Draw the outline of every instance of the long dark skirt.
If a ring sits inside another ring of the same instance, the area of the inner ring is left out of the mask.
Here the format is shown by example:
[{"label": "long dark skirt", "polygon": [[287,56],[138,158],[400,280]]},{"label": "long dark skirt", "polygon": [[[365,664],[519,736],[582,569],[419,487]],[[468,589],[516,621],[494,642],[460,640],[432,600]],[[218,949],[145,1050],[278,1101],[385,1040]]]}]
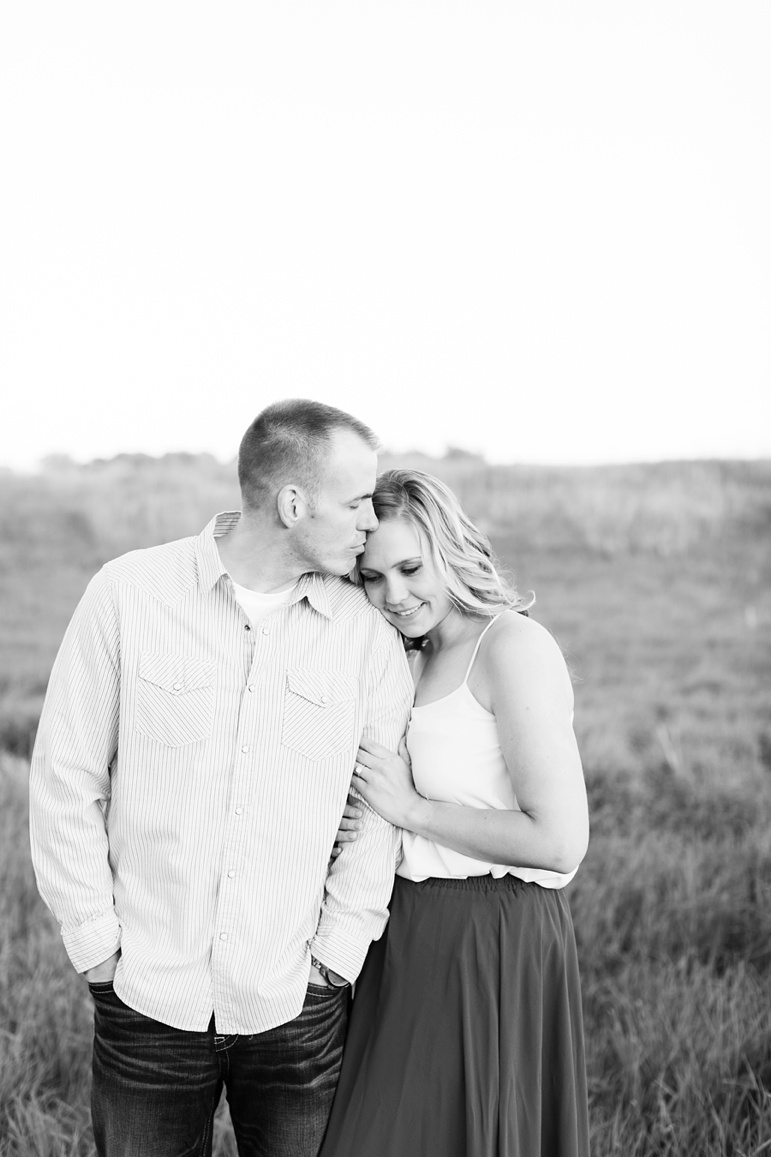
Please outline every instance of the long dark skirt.
[{"label": "long dark skirt", "polygon": [[506,876],[499,880],[488,876],[459,880],[432,879],[416,884],[397,877],[386,934],[371,949],[356,988],[341,1076],[321,1157],[589,1157],[589,1143],[579,979],[571,915],[564,893]]}]

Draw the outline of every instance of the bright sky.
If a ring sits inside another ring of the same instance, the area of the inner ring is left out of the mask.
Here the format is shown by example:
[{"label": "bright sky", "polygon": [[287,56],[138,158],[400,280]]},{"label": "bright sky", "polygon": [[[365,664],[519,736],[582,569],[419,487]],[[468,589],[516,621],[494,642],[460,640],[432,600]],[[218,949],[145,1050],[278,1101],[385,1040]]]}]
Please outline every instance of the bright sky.
[{"label": "bright sky", "polygon": [[256,411],[279,397],[310,396],[356,412],[392,449],[466,447],[497,461],[566,463],[771,454],[771,4],[766,0],[371,0],[93,3],[25,0],[4,5],[0,21],[0,378],[3,394],[0,463],[26,469],[52,451],[84,459],[127,451],[208,450],[228,460]]}]

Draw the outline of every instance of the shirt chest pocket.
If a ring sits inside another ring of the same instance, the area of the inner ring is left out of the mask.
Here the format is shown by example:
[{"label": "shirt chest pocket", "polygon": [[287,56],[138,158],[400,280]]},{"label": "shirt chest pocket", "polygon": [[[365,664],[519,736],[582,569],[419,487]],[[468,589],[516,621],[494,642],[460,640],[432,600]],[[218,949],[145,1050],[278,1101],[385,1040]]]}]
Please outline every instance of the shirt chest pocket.
[{"label": "shirt chest pocket", "polygon": [[166,746],[176,749],[211,737],[213,723],[216,661],[174,653],[143,652],[140,657],[136,697],[135,731]]},{"label": "shirt chest pocket", "polygon": [[353,729],[355,718],[358,683],[355,677],[324,669],[287,668],[284,698],[281,741],[284,746],[313,761],[325,759],[347,750],[353,751]]}]

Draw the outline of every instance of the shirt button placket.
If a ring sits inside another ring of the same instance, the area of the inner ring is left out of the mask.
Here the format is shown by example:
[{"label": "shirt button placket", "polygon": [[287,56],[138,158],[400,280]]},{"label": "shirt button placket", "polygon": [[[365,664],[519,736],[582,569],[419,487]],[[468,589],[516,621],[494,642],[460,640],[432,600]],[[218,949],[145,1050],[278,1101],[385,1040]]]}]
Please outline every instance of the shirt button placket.
[{"label": "shirt button placket", "polygon": [[[262,637],[269,638],[271,631],[270,625],[264,624],[256,631],[248,622],[244,627],[244,638],[249,641],[252,658],[250,665],[252,669],[246,685],[246,694],[252,696],[257,689],[254,672],[254,667],[260,664],[259,649],[253,645]],[[230,850],[237,853],[241,840],[246,836],[245,819],[245,806],[239,802],[233,808],[234,822],[241,825],[233,831],[234,843]],[[249,761],[254,745],[248,742],[241,742],[238,749],[243,761],[236,769],[236,790],[240,796],[244,783],[237,783],[247,773]],[[227,926],[228,914],[231,903],[235,902],[238,894],[237,873],[236,869],[232,867],[226,870],[226,879],[232,882],[231,900],[226,902],[223,912]],[[224,950],[230,938],[230,933],[224,930],[218,933],[218,946]],[[244,718],[246,737],[252,733],[248,721],[255,704],[253,697],[250,701],[250,710]]]}]

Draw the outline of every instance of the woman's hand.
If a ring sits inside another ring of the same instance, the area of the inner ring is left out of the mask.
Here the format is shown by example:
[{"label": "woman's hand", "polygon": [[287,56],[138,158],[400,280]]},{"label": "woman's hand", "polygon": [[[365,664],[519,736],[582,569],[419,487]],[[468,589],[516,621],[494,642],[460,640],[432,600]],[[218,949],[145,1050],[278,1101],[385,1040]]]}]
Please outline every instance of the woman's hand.
[{"label": "woman's hand", "polygon": [[357,754],[357,765],[353,777],[353,784],[369,805],[385,819],[396,826],[413,830],[414,817],[419,809],[429,806],[428,801],[418,794],[414,786],[407,747],[403,738],[400,742],[397,754],[375,741],[363,739]]},{"label": "woman's hand", "polygon": [[361,820],[363,816],[362,810],[356,803],[355,799],[349,795],[335,840],[331,855],[333,859],[338,856],[343,849],[345,843],[356,840],[362,827]]}]

